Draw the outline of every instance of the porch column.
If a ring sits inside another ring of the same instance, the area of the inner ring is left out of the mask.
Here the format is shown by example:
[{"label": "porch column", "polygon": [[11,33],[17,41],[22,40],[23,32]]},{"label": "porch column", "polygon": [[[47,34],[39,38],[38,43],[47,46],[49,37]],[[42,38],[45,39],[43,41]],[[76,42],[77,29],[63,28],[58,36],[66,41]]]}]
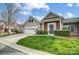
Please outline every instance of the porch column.
[{"label": "porch column", "polygon": [[62,21],[61,19],[60,22],[60,30],[62,30],[62,25],[63,27]]}]

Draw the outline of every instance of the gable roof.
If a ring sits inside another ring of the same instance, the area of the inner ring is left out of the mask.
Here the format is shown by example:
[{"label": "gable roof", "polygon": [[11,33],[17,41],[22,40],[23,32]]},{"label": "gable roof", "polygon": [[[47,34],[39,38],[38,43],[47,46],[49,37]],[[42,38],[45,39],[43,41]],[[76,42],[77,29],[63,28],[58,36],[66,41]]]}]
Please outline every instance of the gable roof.
[{"label": "gable roof", "polygon": [[64,18],[63,23],[70,23],[75,22],[79,22],[79,17],[75,17],[77,18],[73,18],[65,19]]},{"label": "gable roof", "polygon": [[24,26],[28,21],[28,20],[32,19],[38,22],[39,23],[40,23],[37,19],[32,16],[29,16],[25,23],[24,22]]},{"label": "gable roof", "polygon": [[51,18],[64,18],[64,17],[52,12],[49,12],[43,19],[43,20]]}]

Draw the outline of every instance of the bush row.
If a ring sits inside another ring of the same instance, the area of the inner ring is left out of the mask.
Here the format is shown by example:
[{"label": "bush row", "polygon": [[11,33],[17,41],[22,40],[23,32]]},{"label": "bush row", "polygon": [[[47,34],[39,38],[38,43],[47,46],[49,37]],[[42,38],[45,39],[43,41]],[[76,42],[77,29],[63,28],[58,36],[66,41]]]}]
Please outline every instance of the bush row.
[{"label": "bush row", "polygon": [[[59,36],[70,36],[70,31],[68,30],[57,30],[53,31],[54,33],[54,35]],[[37,34],[48,34],[48,31],[43,31],[37,30]]]},{"label": "bush row", "polygon": [[48,34],[48,32],[46,31],[37,30],[37,34]]},{"label": "bush row", "polygon": [[70,31],[68,30],[56,30],[55,32],[54,30],[54,35],[61,36],[70,36]]}]

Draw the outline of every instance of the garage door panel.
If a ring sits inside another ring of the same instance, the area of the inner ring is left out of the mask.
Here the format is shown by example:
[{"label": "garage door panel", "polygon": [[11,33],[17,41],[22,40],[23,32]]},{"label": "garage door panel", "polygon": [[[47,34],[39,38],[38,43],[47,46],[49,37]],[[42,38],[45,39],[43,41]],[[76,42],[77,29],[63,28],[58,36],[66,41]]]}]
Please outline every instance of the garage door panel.
[{"label": "garage door panel", "polygon": [[37,27],[26,27],[24,32],[28,34],[36,34]]},{"label": "garage door panel", "polygon": [[29,33],[34,34],[37,32],[34,30],[25,30],[25,33]]}]

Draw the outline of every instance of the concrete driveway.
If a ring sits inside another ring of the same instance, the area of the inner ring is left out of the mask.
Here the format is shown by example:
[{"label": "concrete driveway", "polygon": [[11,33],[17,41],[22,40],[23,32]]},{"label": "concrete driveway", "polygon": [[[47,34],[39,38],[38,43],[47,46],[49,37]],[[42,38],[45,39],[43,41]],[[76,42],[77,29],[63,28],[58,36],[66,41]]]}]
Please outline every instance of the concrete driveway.
[{"label": "concrete driveway", "polygon": [[16,42],[22,38],[26,37],[32,34],[15,34],[17,35],[13,35],[2,37],[0,37],[0,40],[3,41],[8,41],[14,44],[16,44]]},{"label": "concrete driveway", "polygon": [[[16,43],[18,40],[27,36],[30,36],[26,34],[16,34],[16,35],[10,35],[10,36],[0,37],[0,55],[27,55],[27,54],[25,54],[20,51],[16,49],[14,49],[13,47],[12,48],[9,45],[12,45],[13,46],[13,45],[16,45]],[[2,43],[3,43],[3,44]],[[8,45],[7,45],[8,44]]]}]

